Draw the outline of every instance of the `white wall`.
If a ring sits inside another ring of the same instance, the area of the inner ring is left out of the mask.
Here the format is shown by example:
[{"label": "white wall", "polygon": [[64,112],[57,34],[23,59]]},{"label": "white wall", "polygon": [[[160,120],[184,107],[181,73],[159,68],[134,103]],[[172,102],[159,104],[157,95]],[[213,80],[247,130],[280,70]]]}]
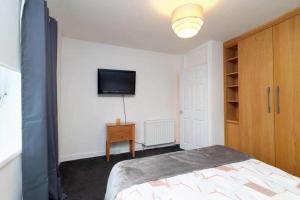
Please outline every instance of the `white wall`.
[{"label": "white wall", "polygon": [[21,168],[21,156],[19,156],[9,162],[6,166],[0,169],[0,199],[3,200],[21,200],[22,198],[22,188],[21,179],[22,175]]},{"label": "white wall", "polygon": [[[143,127],[144,120],[153,119],[162,119],[171,118],[176,120],[178,126],[178,88],[179,70],[182,65],[182,56],[171,55],[147,51],[113,46],[102,44],[82,41],[63,37],[62,42],[61,69],[59,69],[61,78],[60,83],[61,98],[60,113],[61,126],[59,136],[60,160],[63,161],[100,155],[104,155],[106,138],[105,123],[110,122],[114,122],[116,118],[123,118],[122,97],[99,97],[97,94],[97,68],[107,68],[129,70],[135,70],[137,73],[136,88],[136,96],[126,97],[127,120],[138,123],[136,131],[137,142],[143,142]],[[116,153],[128,151],[128,144],[121,145],[117,144],[112,147],[112,152]],[[176,133],[178,141],[178,127]]]},{"label": "white wall", "polygon": [[223,69],[223,43],[215,41],[209,41],[207,44],[209,45],[208,58],[209,65],[208,72],[208,97],[209,123],[209,129],[212,135],[211,144],[217,144],[224,145],[224,92]]},{"label": "white wall", "polygon": [[1,95],[0,102],[0,167],[2,161],[5,160],[12,155],[14,155],[16,151],[19,152],[21,151],[21,76],[20,72],[15,71],[9,69],[4,66],[4,68],[0,63],[0,97]]},{"label": "white wall", "polygon": [[[2,138],[2,142],[0,146],[0,192],[0,200],[18,200],[22,199],[21,178],[21,163],[20,148],[21,138],[20,131],[21,124],[20,120],[21,116],[20,103],[20,99],[16,99],[9,104],[16,103],[16,106],[11,105],[11,107],[18,108],[18,110],[8,111],[11,117],[4,117],[1,121],[0,125],[2,128],[0,133]],[[20,76],[20,46],[19,39],[20,33],[19,29],[20,23],[19,24],[20,14],[21,0],[0,0],[0,66],[16,71],[17,71]],[[13,124],[15,125],[6,126],[5,130],[2,126],[5,124]],[[15,122],[4,121],[3,119],[8,120],[15,119]],[[14,91],[17,93],[21,91]],[[2,87],[4,82],[2,81]],[[14,136],[18,135],[18,137]]]},{"label": "white wall", "polygon": [[20,46],[19,41],[19,28],[20,6],[20,0],[0,0],[0,56],[0,63],[4,64],[9,68],[19,71],[20,67],[20,57],[19,50]]}]

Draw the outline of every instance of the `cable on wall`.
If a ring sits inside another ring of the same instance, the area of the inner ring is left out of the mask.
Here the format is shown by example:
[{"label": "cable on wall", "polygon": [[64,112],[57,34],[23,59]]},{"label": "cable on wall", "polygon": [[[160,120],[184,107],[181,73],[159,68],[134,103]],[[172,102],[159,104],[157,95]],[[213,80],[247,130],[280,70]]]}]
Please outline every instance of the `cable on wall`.
[{"label": "cable on wall", "polygon": [[125,97],[125,95],[121,96],[123,97],[123,107],[125,120],[125,124],[127,122],[126,111]]},{"label": "cable on wall", "polygon": [[[122,95],[123,101],[123,108],[125,120],[125,124],[127,122],[126,109],[125,99],[125,95]],[[142,146],[142,150],[143,152],[145,148],[143,143],[135,142],[137,144],[141,144]]]}]

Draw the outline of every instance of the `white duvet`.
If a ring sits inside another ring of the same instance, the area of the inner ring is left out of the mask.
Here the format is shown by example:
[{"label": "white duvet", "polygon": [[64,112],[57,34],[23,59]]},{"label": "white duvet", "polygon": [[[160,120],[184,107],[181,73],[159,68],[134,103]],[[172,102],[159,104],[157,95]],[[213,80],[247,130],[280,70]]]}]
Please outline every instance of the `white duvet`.
[{"label": "white duvet", "polygon": [[203,199],[208,200],[266,200],[270,199],[275,200],[279,199],[294,200],[300,200],[300,179],[276,168],[254,159],[244,161],[221,166],[219,167],[196,171],[189,173],[132,186],[119,192],[116,199],[121,200],[199,200]]}]

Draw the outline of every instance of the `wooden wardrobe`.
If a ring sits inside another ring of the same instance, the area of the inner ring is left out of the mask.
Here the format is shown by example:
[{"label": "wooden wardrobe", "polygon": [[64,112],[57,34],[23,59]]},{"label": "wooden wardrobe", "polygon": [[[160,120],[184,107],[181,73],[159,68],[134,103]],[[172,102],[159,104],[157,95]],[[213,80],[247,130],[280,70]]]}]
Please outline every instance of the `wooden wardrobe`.
[{"label": "wooden wardrobe", "polygon": [[258,159],[275,166],[295,175],[300,176],[300,8],[299,8],[269,23],[239,37],[233,39],[224,43],[224,62],[225,118],[225,143],[228,146],[249,154]]}]

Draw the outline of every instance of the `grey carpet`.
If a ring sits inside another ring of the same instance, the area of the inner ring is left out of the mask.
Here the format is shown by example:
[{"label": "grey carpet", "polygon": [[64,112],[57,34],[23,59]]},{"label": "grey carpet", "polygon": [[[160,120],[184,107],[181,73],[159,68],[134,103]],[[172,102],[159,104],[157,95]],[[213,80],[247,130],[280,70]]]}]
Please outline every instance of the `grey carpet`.
[{"label": "grey carpet", "polygon": [[[62,184],[63,190],[67,195],[69,200],[103,200],[105,195],[106,187],[107,182],[109,174],[114,164],[123,160],[131,159],[129,152],[124,154],[112,155],[110,159],[110,162],[106,162],[104,156],[98,157],[65,162],[61,163],[60,168],[62,179]],[[155,155],[177,151],[180,151],[179,145],[173,145],[175,146],[154,149],[135,152],[137,158]]]}]

